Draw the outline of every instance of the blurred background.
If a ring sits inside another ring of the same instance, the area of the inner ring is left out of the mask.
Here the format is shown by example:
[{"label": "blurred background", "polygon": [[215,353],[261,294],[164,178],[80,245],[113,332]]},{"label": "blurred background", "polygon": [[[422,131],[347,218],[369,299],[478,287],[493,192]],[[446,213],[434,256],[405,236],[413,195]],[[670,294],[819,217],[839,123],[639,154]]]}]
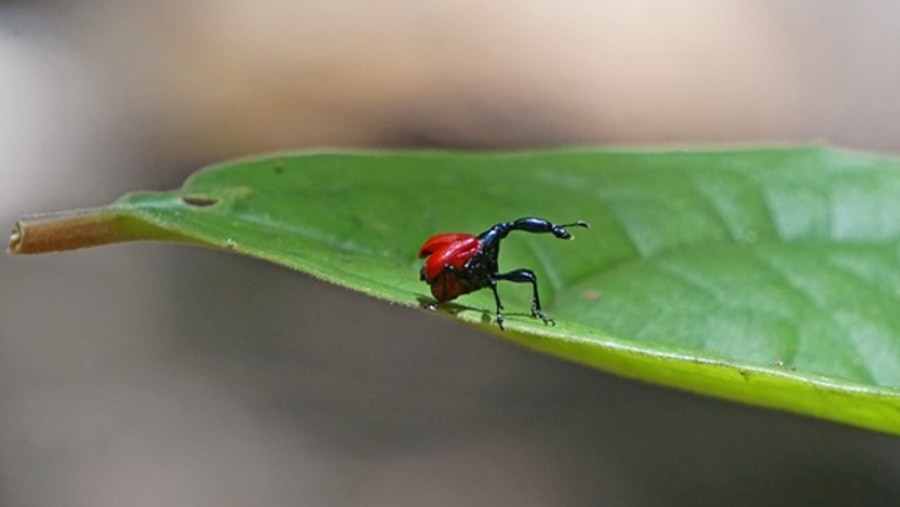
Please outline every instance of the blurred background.
[{"label": "blurred background", "polygon": [[[0,506],[418,506],[897,505],[900,500],[900,440],[864,431],[637,384],[529,352],[425,312],[390,306],[257,261],[183,247],[139,243],[58,255],[0,259]],[[191,171],[212,161],[275,149],[337,147],[432,147],[479,149],[573,145],[702,145],[822,141],[846,147],[900,154],[900,3],[888,0],[564,1],[334,0],[156,0],[0,0],[0,217],[9,229],[20,214],[105,204],[129,190],[176,188]]]}]

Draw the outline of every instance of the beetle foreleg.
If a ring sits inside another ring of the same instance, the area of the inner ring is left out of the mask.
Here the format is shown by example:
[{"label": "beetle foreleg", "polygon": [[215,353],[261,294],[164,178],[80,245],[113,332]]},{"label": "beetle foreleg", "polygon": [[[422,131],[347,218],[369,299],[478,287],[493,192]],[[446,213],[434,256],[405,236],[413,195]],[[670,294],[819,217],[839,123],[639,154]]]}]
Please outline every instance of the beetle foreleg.
[{"label": "beetle foreleg", "polygon": [[496,305],[496,319],[499,326],[501,330],[505,330],[503,325],[504,319],[502,313],[503,307],[497,289],[497,285],[496,280],[491,280],[489,284],[494,296]]},{"label": "beetle foreleg", "polygon": [[521,283],[532,283],[533,293],[531,313],[533,317],[541,319],[545,324],[555,325],[555,321],[544,314],[541,307],[538,289],[537,278],[533,271],[526,269],[518,269],[505,273],[499,274],[494,277],[498,280],[503,280]]}]

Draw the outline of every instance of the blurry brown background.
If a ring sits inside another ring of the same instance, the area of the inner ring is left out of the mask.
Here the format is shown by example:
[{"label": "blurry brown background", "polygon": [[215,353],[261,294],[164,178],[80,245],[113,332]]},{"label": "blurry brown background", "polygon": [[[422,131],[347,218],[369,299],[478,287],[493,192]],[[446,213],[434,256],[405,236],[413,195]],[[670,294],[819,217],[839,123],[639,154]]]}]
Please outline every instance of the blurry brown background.
[{"label": "blurry brown background", "polygon": [[[54,256],[0,259],[0,506],[313,506],[900,505],[900,441],[882,435],[636,384],[520,350],[445,319],[371,300],[259,262],[201,250],[141,243]],[[19,214],[102,204],[129,190],[175,188],[189,172],[210,161],[273,149],[335,146],[496,148],[568,145],[686,144],[825,141],[845,146],[900,154],[900,2],[882,1],[541,1],[183,0],[6,1],[0,7],[0,216],[8,228]]]}]

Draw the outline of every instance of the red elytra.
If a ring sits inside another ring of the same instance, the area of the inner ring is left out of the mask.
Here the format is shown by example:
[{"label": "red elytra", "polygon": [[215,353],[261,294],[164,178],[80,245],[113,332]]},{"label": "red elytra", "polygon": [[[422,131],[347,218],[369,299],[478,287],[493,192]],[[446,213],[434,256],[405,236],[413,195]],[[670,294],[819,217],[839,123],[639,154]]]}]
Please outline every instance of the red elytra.
[{"label": "red elytra", "polygon": [[469,291],[453,271],[461,273],[465,271],[467,262],[480,250],[481,244],[480,240],[474,235],[465,233],[442,233],[429,238],[421,247],[418,254],[419,258],[428,258],[422,271],[425,281],[430,285],[432,294],[439,302],[449,301]]}]

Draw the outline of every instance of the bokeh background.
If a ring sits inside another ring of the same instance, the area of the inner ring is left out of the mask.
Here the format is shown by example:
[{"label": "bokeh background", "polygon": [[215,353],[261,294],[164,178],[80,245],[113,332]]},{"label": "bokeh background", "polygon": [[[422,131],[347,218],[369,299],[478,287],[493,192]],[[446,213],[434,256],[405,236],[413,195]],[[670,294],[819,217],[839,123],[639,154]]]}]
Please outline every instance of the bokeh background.
[{"label": "bokeh background", "polygon": [[[390,306],[267,264],[215,252],[142,243],[57,255],[0,259],[0,506],[418,506],[899,505],[900,501],[900,440],[864,431],[638,384],[527,352],[426,312]],[[470,1],[466,0],[194,0],[6,0],[0,2],[0,217],[9,229],[19,214],[104,204],[129,190],[175,188],[188,173],[211,161],[275,149],[323,147],[437,147],[475,149],[572,145],[703,145],[821,141],[900,155],[900,3],[889,0]]]}]

